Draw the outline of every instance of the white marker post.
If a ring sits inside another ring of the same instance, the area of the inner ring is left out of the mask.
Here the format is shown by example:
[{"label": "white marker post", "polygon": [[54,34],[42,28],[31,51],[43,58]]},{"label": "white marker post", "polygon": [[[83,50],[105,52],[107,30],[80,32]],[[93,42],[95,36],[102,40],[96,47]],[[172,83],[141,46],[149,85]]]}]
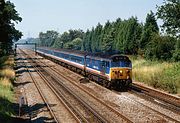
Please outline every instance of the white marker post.
[{"label": "white marker post", "polygon": [[22,87],[20,91],[21,92],[21,96],[19,98],[19,118],[21,115],[21,109],[22,107],[25,103],[25,99],[23,95],[24,89]]}]

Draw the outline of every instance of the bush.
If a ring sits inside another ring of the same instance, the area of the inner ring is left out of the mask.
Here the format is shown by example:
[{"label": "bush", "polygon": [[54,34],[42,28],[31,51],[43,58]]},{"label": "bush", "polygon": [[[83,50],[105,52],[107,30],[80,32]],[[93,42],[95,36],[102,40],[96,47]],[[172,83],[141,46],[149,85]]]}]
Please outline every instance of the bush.
[{"label": "bush", "polygon": [[173,37],[165,36],[160,36],[159,34],[157,35],[158,34],[154,35],[153,34],[151,42],[149,42],[149,43],[146,50],[145,51],[145,57],[148,59],[166,60],[170,60],[172,58],[173,50],[175,49],[175,45],[176,41]]},{"label": "bush", "polygon": [[178,91],[178,87],[180,90],[180,63],[176,62],[178,63],[173,63],[169,68],[169,69],[164,70],[163,79],[164,84],[164,88],[171,92],[172,93],[177,93]]},{"label": "bush", "polygon": [[178,49],[174,51],[172,59],[174,60],[172,61],[180,61],[180,49]]}]

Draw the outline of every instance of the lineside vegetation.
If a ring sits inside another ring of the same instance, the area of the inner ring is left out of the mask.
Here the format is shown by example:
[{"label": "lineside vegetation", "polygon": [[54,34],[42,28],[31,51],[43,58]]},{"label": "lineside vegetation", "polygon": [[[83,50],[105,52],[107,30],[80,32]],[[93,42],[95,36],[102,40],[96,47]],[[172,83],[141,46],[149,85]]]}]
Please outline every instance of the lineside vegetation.
[{"label": "lineside vegetation", "polygon": [[133,65],[133,80],[136,81],[140,81],[153,87],[156,88],[162,89],[171,93],[175,93],[174,94],[178,93],[179,96],[180,94],[180,63],[178,62],[174,62],[156,61],[145,60],[145,59],[139,57],[137,58],[134,57],[133,59],[131,56],[131,58]]},{"label": "lineside vegetation", "polygon": [[0,58],[0,121],[7,122],[9,121],[11,116],[14,114],[14,109],[13,111],[12,106],[14,99],[14,94],[12,82],[14,81],[15,77],[15,71],[13,69],[14,64],[14,60],[12,56],[4,56]]}]

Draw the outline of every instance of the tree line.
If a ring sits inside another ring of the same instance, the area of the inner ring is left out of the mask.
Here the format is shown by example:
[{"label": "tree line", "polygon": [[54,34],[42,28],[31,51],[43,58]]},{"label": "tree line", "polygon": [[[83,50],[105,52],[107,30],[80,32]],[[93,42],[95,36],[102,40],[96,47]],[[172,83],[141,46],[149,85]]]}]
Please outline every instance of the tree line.
[{"label": "tree line", "polygon": [[[180,23],[179,19],[180,9],[180,2],[177,0],[166,0],[162,6],[157,7],[158,12],[154,13],[151,11],[147,14],[145,23],[140,23],[137,17],[130,17],[129,19],[123,20],[119,18],[112,22],[108,21],[103,25],[99,23],[95,26],[85,32],[81,30],[72,30],[67,31],[60,35],[57,31],[50,30],[44,33],[42,32],[39,33],[39,37],[40,41],[39,45],[42,46],[61,48],[72,49],[90,52],[95,53],[99,52],[100,53],[120,53],[128,55],[140,55],[147,59],[163,60],[167,60],[180,61]],[[157,18],[162,19],[163,21],[162,30],[161,32],[159,28],[157,22]]]},{"label": "tree line", "polygon": [[[150,11],[147,15],[145,23],[139,22],[137,17],[131,17],[128,19],[123,20],[119,18],[112,22],[108,21],[103,25],[99,23],[95,26],[85,32],[81,29],[75,30],[71,29],[61,34],[53,30],[49,30],[45,32],[40,32],[37,39],[30,39],[33,41],[38,42],[39,46],[72,49],[90,52],[95,53],[97,52],[102,53],[120,53],[130,55],[140,55],[148,59],[169,60],[180,61],[180,21],[179,17],[180,13],[180,0],[164,0],[163,5],[157,7],[157,14]],[[11,49],[14,42],[21,38],[22,34],[20,31],[15,29],[15,23],[21,22],[22,18],[20,17],[18,13],[15,9],[15,5],[9,1],[0,0],[0,55],[8,54]],[[163,26],[159,29],[157,24],[157,19],[163,19]]]}]

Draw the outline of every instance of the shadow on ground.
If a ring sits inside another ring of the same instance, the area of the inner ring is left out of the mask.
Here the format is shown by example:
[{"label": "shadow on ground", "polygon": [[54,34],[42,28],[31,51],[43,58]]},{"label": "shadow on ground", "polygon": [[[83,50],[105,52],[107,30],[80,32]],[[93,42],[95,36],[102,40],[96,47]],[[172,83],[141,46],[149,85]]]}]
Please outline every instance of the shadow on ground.
[{"label": "shadow on ground", "polygon": [[[32,123],[30,122],[37,123],[42,123],[46,121],[47,122],[52,122],[52,119],[45,116],[40,117],[36,118],[37,114],[42,111],[43,111],[42,109],[47,106],[44,104],[36,104],[32,106],[24,105],[22,107],[21,113],[21,117],[19,117],[19,104],[17,103],[13,103],[8,100],[4,98],[0,97],[0,123]],[[51,104],[51,108],[52,107],[56,104]],[[34,118],[33,119],[31,122],[30,118]]]},{"label": "shadow on ground", "polygon": [[13,82],[13,84],[15,87],[22,86],[26,85],[27,84],[31,83],[31,81],[26,81],[24,82]]}]

